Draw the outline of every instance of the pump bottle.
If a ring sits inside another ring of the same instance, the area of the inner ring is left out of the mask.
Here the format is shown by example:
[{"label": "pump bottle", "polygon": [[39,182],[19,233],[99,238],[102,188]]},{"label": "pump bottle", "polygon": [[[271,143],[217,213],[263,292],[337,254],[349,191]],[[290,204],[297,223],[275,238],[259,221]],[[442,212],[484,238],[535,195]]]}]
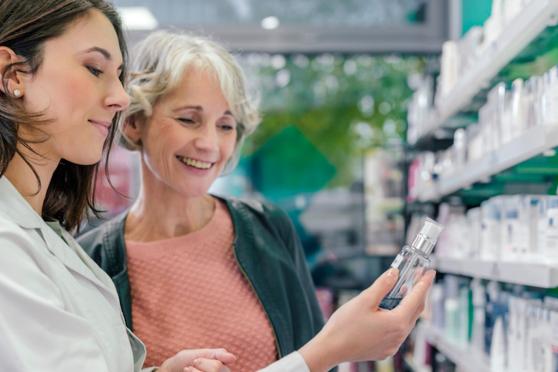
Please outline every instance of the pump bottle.
[{"label": "pump bottle", "polygon": [[427,217],[420,231],[410,245],[405,245],[393,262],[391,267],[399,270],[399,277],[397,283],[387,296],[382,300],[379,306],[384,309],[390,310],[396,307],[403,297],[431,266],[430,254],[432,251],[443,228],[443,226]]}]

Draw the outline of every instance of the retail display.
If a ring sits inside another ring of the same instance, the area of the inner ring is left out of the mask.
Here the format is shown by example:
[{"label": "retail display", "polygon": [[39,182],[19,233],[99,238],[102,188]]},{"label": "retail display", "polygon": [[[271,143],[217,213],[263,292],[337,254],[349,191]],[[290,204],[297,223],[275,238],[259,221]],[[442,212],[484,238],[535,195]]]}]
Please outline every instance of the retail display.
[{"label": "retail display", "polygon": [[439,220],[446,225],[446,230],[441,235],[436,253],[436,257],[442,257],[494,261],[531,262],[552,264],[558,262],[558,196],[542,195],[502,195],[484,201],[480,207],[466,210],[461,206],[441,204]]},{"label": "retail display", "polygon": [[[469,280],[465,278],[448,275],[433,288],[431,296],[432,306],[432,320],[427,327],[434,327],[445,341],[483,362],[487,371],[555,371],[558,366],[557,340],[558,318],[558,299],[525,289],[511,291],[494,282],[490,282],[485,286],[478,280]],[[436,293],[444,293],[442,298]]]},{"label": "retail display", "polygon": [[558,286],[558,203],[556,175],[558,136],[558,69],[554,56],[557,28],[558,0],[493,0],[490,16],[482,26],[472,27],[458,40],[447,41],[443,46],[439,70],[414,81],[415,92],[409,105],[407,140],[411,147],[407,181],[408,235],[416,231],[416,224],[426,215],[445,225],[432,259],[441,277],[432,289],[429,300],[429,315],[416,330],[414,370],[475,371],[497,372],[510,371],[558,372],[558,299],[554,297]]},{"label": "retail display", "polygon": [[[504,67],[547,28],[555,22],[554,16],[558,8],[558,3],[552,0],[501,0],[492,2],[492,13],[482,27],[472,27],[460,40],[445,42],[442,52],[440,72],[435,89],[424,86],[415,92],[417,96],[429,97],[426,99],[413,99],[409,111],[413,113],[413,119],[409,119],[408,141],[412,144],[416,143],[426,136],[431,135],[451,117],[466,107],[478,92],[491,85],[493,80]],[[422,121],[413,120],[418,117],[426,118]]]},{"label": "retail display", "polygon": [[[543,75],[533,77],[527,80],[516,79],[508,89],[503,82],[497,85],[489,91],[486,104],[481,107],[478,114],[479,120],[466,128],[455,131],[453,144],[449,149],[435,153],[431,152],[423,153],[415,159],[411,170],[413,174],[409,194],[411,198],[419,198],[423,193],[439,184],[448,183],[458,175],[480,164],[492,165],[497,172],[501,162],[503,167],[508,166],[505,159],[499,162],[498,153],[514,140],[524,140],[526,146],[533,129],[539,129],[538,135],[543,144],[539,151],[543,151],[558,145],[558,139],[554,136],[545,141],[545,136],[549,130],[558,129],[558,108],[552,102],[558,101],[558,67],[555,66]],[[524,159],[519,155],[516,162]]]}]

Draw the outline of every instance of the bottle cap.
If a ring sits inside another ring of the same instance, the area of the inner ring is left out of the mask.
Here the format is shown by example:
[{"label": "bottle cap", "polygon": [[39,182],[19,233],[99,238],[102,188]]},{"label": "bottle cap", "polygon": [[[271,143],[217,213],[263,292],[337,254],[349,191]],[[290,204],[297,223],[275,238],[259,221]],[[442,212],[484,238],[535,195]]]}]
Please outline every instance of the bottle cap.
[{"label": "bottle cap", "polygon": [[443,229],[443,226],[435,221],[429,218],[426,218],[420,233],[426,236],[430,239],[436,242],[440,234]]},{"label": "bottle cap", "polygon": [[413,242],[412,246],[427,255],[431,253],[437,241],[440,234],[443,229],[443,226],[430,218],[426,218],[420,231],[417,236]]}]

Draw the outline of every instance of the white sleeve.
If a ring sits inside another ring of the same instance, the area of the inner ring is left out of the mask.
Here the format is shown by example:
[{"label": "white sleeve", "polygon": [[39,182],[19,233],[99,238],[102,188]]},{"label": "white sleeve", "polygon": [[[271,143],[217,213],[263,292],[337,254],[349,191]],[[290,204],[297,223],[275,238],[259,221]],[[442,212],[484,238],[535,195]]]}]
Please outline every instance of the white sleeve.
[{"label": "white sleeve", "polygon": [[263,369],[259,370],[259,372],[310,372],[310,371],[304,360],[301,355],[297,352],[293,352],[270,365]]},{"label": "white sleeve", "polygon": [[51,371],[64,372],[101,372],[108,371],[101,349],[96,340],[91,326],[82,318],[64,309],[63,294],[48,275],[42,271],[38,262],[42,256],[33,254],[33,249],[41,249],[26,232],[15,225],[0,226],[0,247],[2,254],[0,261],[0,371],[21,372]]}]

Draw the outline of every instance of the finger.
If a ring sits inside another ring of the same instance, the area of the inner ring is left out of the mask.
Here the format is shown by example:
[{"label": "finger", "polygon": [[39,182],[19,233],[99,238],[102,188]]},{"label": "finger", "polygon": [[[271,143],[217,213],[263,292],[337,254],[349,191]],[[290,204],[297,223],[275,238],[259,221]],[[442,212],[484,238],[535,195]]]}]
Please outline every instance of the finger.
[{"label": "finger", "polygon": [[186,350],[183,351],[188,354],[191,358],[190,360],[198,358],[212,359],[216,359],[224,363],[232,363],[236,360],[236,356],[223,348],[216,349],[206,349]]},{"label": "finger", "polygon": [[222,372],[229,371],[229,369],[223,365],[223,363],[217,360],[211,359],[201,358],[197,358],[199,359],[194,360],[193,365],[196,368],[202,371],[207,372]]},{"label": "finger", "polygon": [[204,372],[202,371],[201,371],[194,367],[185,367],[183,371],[184,372]]},{"label": "finger", "polygon": [[398,270],[394,268],[391,268],[385,272],[369,287],[363,291],[360,295],[361,300],[374,307],[378,307],[382,299],[386,296],[396,283],[398,276]]},{"label": "finger", "polygon": [[229,352],[225,349],[216,349],[213,358],[218,360],[225,364],[230,364],[234,363],[237,359],[237,357],[233,354]]},{"label": "finger", "polygon": [[411,289],[409,293],[405,296],[399,305],[394,311],[402,313],[411,315],[413,320],[419,316],[424,305],[428,291],[431,286],[436,274],[434,270],[428,270],[422,277]]}]

